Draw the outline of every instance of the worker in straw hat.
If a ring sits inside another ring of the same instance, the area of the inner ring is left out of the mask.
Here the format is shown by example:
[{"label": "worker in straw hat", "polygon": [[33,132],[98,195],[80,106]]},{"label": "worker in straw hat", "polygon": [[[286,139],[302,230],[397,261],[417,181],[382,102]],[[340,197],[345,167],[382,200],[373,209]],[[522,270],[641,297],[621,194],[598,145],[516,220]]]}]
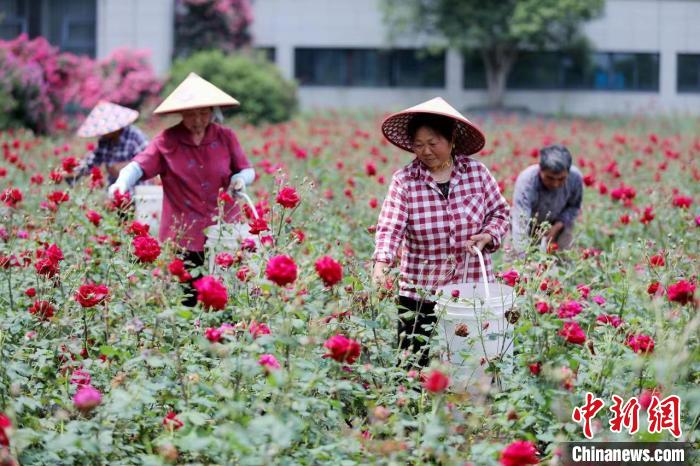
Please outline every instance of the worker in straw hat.
[{"label": "worker in straw hat", "polygon": [[[220,191],[241,190],[254,181],[255,174],[248,159],[235,134],[232,130],[214,122],[215,108],[239,106],[238,101],[195,73],[191,73],[155,110],[155,114],[180,114],[181,122],[159,133],[143,152],[137,155],[132,162],[122,169],[117,180],[109,189],[110,194],[127,191],[139,180],[147,179],[160,175],[163,187],[163,208],[159,236],[161,241],[174,240],[183,251],[184,260],[189,267],[198,267],[204,263],[205,228],[213,224],[218,213],[218,202]],[[225,206],[223,222],[233,222],[240,216],[240,209],[233,203]],[[184,304],[192,306],[197,302],[193,292]]]},{"label": "worker in straw hat", "polygon": [[390,116],[382,122],[382,132],[389,141],[400,148],[415,155],[415,159],[394,174],[376,226],[373,279],[380,286],[386,286],[388,269],[396,262],[399,249],[403,245],[400,258],[398,339],[400,348],[413,351],[418,366],[424,367],[429,364],[428,343],[436,320],[434,290],[440,286],[462,282],[466,272],[467,282],[482,282],[479,262],[473,247],[483,252],[489,280],[494,280],[490,255],[499,248],[509,226],[509,207],[499,190],[497,183],[485,165],[468,157],[484,148],[485,138],[481,131],[443,99],[438,97]]},{"label": "worker in straw hat", "polygon": [[139,112],[107,101],[100,101],[92,110],[77,132],[78,136],[84,138],[99,137],[97,148],[89,153],[84,157],[76,171],[75,177],[69,180],[72,181],[87,174],[93,167],[104,165],[108,174],[108,183],[114,183],[118,176],[120,170],[129,163],[134,156],[145,149],[148,143],[147,136],[133,124],[139,116]]}]

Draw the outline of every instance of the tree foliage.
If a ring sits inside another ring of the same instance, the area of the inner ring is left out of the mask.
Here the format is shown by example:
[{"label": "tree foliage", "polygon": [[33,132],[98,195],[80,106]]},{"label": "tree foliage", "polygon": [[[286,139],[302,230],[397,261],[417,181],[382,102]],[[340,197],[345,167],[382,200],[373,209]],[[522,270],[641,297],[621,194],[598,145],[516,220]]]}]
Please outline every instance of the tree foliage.
[{"label": "tree foliage", "polygon": [[501,0],[489,2],[474,0],[383,0],[384,17],[393,36],[411,33],[425,33],[445,45],[465,51],[479,51],[484,61],[492,104],[500,105],[505,81],[519,50],[528,49],[555,49],[567,47],[575,43],[581,43],[580,25],[584,22],[590,20],[602,13],[605,0]]}]

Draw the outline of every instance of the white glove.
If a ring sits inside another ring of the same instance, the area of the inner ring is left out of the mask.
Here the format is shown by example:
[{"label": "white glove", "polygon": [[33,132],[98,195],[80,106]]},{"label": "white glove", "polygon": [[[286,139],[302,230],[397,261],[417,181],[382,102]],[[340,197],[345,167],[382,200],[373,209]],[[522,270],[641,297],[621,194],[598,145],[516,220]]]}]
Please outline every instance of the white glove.
[{"label": "white glove", "polygon": [[143,171],[137,162],[131,162],[120,170],[118,179],[108,189],[109,196],[114,198],[114,194],[117,190],[123,194],[130,191],[143,175]]},{"label": "white glove", "polygon": [[229,188],[234,191],[240,191],[244,190],[246,186],[251,185],[255,178],[255,172],[253,168],[246,168],[235,174],[231,178],[230,184]]},{"label": "white glove", "polygon": [[128,188],[126,184],[119,179],[117,179],[114,184],[110,185],[108,189],[108,193],[110,198],[114,198],[115,196],[115,192],[118,191],[123,194],[127,192]]}]

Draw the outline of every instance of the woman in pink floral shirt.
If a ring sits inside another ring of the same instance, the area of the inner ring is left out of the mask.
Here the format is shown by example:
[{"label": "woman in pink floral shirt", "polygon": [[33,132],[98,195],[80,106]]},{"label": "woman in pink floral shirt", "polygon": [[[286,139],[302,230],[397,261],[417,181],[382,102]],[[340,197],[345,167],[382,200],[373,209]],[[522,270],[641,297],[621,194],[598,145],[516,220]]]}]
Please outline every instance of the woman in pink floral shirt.
[{"label": "woman in pink floral shirt", "polygon": [[480,130],[440,97],[390,116],[382,125],[383,133],[391,143],[416,155],[414,160],[394,175],[377,222],[373,277],[377,284],[385,284],[387,271],[397,260],[400,265],[398,338],[401,349],[411,349],[418,357],[418,366],[425,367],[429,362],[427,346],[436,319],[432,294],[438,286],[462,282],[465,272],[469,282],[482,281],[477,255],[471,252],[475,247],[483,252],[489,279],[494,280],[490,255],[498,249],[509,225],[509,207],[500,192],[496,181],[484,165],[468,157],[483,148],[485,140]]}]

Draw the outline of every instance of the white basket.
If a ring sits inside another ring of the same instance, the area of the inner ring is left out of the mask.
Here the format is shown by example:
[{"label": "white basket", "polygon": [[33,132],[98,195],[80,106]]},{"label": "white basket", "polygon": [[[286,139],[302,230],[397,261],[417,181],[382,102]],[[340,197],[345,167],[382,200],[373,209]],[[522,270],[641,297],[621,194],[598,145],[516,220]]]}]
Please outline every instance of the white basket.
[{"label": "white basket", "polygon": [[135,219],[142,223],[148,224],[150,228],[150,234],[157,237],[158,235],[161,218],[163,199],[163,190],[161,185],[136,185],[134,192],[135,214]]},{"label": "white basket", "polygon": [[[446,346],[442,359],[456,368],[455,378],[458,386],[487,378],[485,371],[486,365],[481,364],[483,358],[489,359],[512,354],[512,329],[506,317],[506,312],[512,308],[515,302],[515,294],[512,287],[497,283],[489,283],[483,258],[481,252],[475,249],[479,258],[483,279],[483,283],[464,283],[447,285],[438,288],[439,297],[436,306],[436,311],[440,317],[438,325],[440,335]],[[465,324],[469,332],[468,338],[454,334],[460,324]],[[453,298],[452,293],[456,290],[460,293],[458,298]]]}]

